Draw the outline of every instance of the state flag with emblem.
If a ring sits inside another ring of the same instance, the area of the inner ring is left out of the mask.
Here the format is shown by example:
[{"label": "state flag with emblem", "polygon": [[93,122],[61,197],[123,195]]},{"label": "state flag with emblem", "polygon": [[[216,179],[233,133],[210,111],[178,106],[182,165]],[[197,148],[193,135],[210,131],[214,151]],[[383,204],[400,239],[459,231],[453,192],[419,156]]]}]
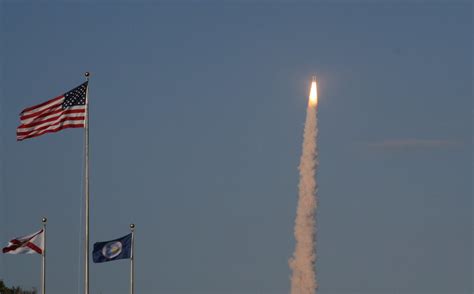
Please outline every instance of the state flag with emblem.
[{"label": "state flag with emblem", "polygon": [[114,240],[107,241],[94,243],[93,252],[93,263],[99,263],[106,262],[121,259],[130,259],[132,254],[131,252],[132,246],[132,232],[130,234]]},{"label": "state flag with emblem", "polygon": [[42,255],[44,250],[44,229],[26,236],[18,237],[9,241],[8,245],[2,249],[2,252],[6,254],[33,254],[37,253]]}]

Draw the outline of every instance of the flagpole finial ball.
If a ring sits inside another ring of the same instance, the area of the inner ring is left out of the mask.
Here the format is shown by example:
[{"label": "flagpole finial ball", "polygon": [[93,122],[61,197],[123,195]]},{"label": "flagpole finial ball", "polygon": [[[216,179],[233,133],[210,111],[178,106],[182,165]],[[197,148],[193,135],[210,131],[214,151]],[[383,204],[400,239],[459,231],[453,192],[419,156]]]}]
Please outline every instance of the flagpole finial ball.
[{"label": "flagpole finial ball", "polygon": [[85,72],[85,74],[84,74],[87,79],[90,75],[90,72]]},{"label": "flagpole finial ball", "polygon": [[135,228],[135,224],[130,224],[130,228],[133,229]]},{"label": "flagpole finial ball", "polygon": [[47,218],[43,217],[42,219],[42,223],[46,223],[47,222]]}]

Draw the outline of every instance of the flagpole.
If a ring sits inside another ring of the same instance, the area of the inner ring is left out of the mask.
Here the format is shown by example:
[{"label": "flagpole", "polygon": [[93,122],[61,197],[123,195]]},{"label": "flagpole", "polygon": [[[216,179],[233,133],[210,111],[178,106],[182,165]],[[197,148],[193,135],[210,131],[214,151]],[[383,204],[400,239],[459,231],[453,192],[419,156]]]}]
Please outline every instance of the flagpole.
[{"label": "flagpole", "polygon": [[134,234],[135,224],[130,224],[130,228],[132,236],[131,237],[131,249],[130,268],[130,294],[134,294]]},{"label": "flagpole", "polygon": [[43,229],[43,243],[42,262],[42,294],[46,294],[46,228],[47,218],[43,217],[42,219]]},{"label": "flagpole", "polygon": [[[84,176],[85,178],[84,182],[85,200],[85,227],[84,262],[84,294],[89,294],[89,218],[90,220],[89,213],[89,99],[88,94],[89,84],[86,89],[86,109],[85,132],[84,144],[85,152],[85,172]],[[87,81],[89,81],[90,73],[86,71],[85,76]]]}]

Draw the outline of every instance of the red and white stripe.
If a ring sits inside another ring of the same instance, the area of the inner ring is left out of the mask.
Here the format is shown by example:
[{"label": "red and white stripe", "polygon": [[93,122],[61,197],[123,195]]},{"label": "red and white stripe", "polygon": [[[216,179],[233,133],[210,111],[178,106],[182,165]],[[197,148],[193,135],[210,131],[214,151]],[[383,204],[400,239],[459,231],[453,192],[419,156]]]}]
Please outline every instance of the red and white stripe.
[{"label": "red and white stripe", "polygon": [[41,104],[24,109],[20,114],[21,123],[17,130],[17,139],[18,141],[42,135],[46,133],[57,132],[66,128],[85,128],[86,105],[79,105],[63,109],[62,104],[66,96],[62,95]]},{"label": "red and white stripe", "polygon": [[42,228],[41,230],[32,234],[25,236],[16,238],[8,242],[8,246],[3,248],[2,252],[6,254],[43,254],[44,246],[44,232]]}]

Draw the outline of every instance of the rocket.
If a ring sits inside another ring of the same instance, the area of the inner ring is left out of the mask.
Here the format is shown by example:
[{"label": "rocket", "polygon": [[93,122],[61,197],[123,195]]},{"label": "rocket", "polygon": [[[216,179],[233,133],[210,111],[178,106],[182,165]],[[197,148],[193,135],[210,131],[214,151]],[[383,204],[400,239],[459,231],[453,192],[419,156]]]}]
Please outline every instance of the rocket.
[{"label": "rocket", "polygon": [[312,76],[311,88],[310,90],[309,101],[309,105],[312,106],[317,106],[318,102],[317,87],[316,77],[314,76]]}]

